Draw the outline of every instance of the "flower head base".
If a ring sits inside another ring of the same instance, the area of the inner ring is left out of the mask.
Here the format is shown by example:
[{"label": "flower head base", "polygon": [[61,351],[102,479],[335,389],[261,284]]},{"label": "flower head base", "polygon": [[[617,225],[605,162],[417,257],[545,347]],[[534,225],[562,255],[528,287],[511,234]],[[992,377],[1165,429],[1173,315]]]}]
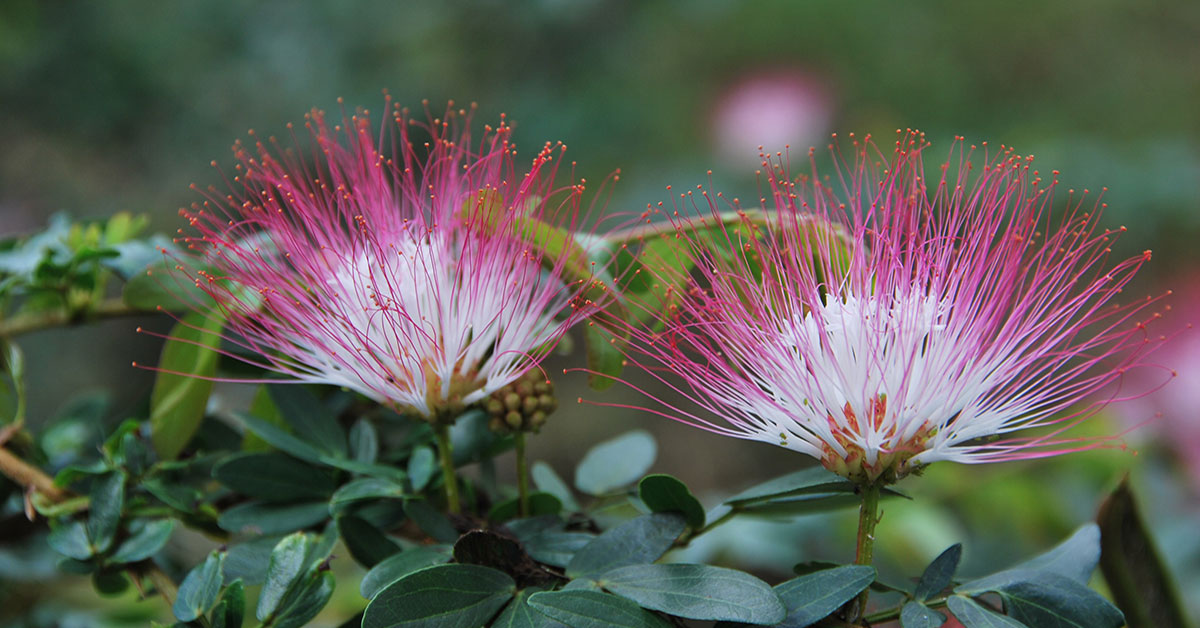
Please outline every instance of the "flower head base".
[{"label": "flower head base", "polygon": [[860,482],[891,481],[938,459],[972,463],[1046,456],[1098,446],[1063,434],[1103,404],[1079,407],[1077,403],[1139,364],[1149,342],[1143,313],[1150,299],[1122,307],[1109,304],[1150,254],[1107,265],[1114,232],[1098,227],[1101,202],[1088,209],[1072,195],[1065,212],[1051,211],[1057,180],[1045,185],[1030,156],[957,146],[937,178],[927,181],[921,154],[928,149],[920,133],[900,132],[893,154],[883,155],[870,140],[854,141],[850,163],[831,145],[838,168],[832,181],[817,174],[792,179],[785,155],[763,156],[762,166],[770,192],[756,212],[702,189],[681,194],[673,212],[651,205],[643,219],[665,212],[671,227],[656,234],[680,244],[668,254],[658,238],[649,238],[640,253],[641,270],[650,273],[657,290],[633,304],[654,313],[652,328],[631,327],[631,360],[702,410],[723,417],[718,421],[664,400],[655,411],[720,434],[769,442],[812,455],[833,471]]},{"label": "flower head base", "polygon": [[374,129],[366,112],[359,112],[330,127],[323,112],[313,111],[306,119],[313,143],[312,155],[255,140],[253,151],[239,143],[233,148],[239,162],[226,194],[210,188],[203,203],[181,212],[200,235],[181,238],[207,267],[182,273],[217,302],[229,339],[263,356],[260,366],[304,381],[344,386],[397,409],[435,421],[447,421],[533,369],[585,310],[577,297],[588,282],[567,266],[572,260],[548,255],[523,235],[544,225],[575,227],[583,184],[554,188],[553,180],[564,146],[547,143],[534,157],[527,172],[517,172],[509,126],[487,127],[479,140],[472,139],[468,111],[449,109],[444,117],[419,124],[398,108],[388,112],[394,124]]}]

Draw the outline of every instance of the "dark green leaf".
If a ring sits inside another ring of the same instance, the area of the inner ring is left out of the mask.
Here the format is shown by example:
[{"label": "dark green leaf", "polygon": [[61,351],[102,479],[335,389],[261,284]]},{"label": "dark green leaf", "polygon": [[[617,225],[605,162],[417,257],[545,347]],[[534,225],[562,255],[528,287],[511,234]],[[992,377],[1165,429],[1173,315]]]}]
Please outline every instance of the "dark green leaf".
[{"label": "dark green leaf", "polygon": [[586,453],[576,470],[575,477],[575,486],[583,492],[592,495],[601,495],[629,485],[638,480],[653,464],[657,451],[657,446],[652,436],[643,430],[635,430],[596,445]]},{"label": "dark green leaf", "polygon": [[248,585],[262,584],[265,580],[271,554],[274,548],[284,536],[278,535],[258,536],[229,548],[224,567],[224,577],[226,581],[241,579]]},{"label": "dark green leaf", "polygon": [[337,528],[342,539],[353,558],[365,567],[370,568],[392,555],[401,551],[400,546],[367,521],[355,516],[339,516],[337,520]]},{"label": "dark green leaf", "polygon": [[546,531],[534,535],[524,541],[524,546],[527,553],[537,561],[557,567],[563,568],[567,566],[578,551],[591,542],[596,536],[588,533],[576,532]]},{"label": "dark green leaf", "polygon": [[305,578],[291,587],[273,615],[269,627],[274,628],[299,628],[308,624],[325,606],[331,598],[335,587],[335,577],[330,571],[323,569],[310,569]]},{"label": "dark green leaf", "polygon": [[140,520],[130,525],[130,536],[120,543],[110,558],[113,563],[129,563],[136,562],[149,558],[158,552],[167,542],[175,527],[175,521],[170,519],[151,520]]},{"label": "dark green leaf", "polygon": [[179,312],[193,309],[199,304],[212,301],[205,293],[184,281],[178,281],[172,278],[174,263],[164,262],[147,268],[145,272],[133,274],[125,284],[122,293],[122,300],[131,307],[152,312],[160,307],[166,311]]},{"label": "dark green leaf", "polygon": [[203,615],[216,603],[222,584],[222,566],[226,553],[219,551],[212,551],[204,562],[190,570],[180,585],[173,608],[173,613],[178,620],[186,622],[193,621]]},{"label": "dark green leaf", "polygon": [[520,540],[525,541],[537,534],[549,531],[561,531],[565,529],[565,522],[556,515],[544,515],[512,520],[505,523],[504,527],[514,536]]},{"label": "dark green leaf", "polygon": [[482,566],[450,564],[433,566],[414,572],[395,581],[380,592],[368,605],[363,618],[362,628],[436,628],[448,626],[481,626],[494,616],[515,593],[515,582],[507,574]]},{"label": "dark green leaf", "polygon": [[955,595],[948,598],[947,605],[950,611],[965,628],[1026,628],[1024,624],[1017,621],[984,608],[969,598]]},{"label": "dark green leaf", "polygon": [[515,597],[504,609],[498,617],[489,624],[493,628],[566,628],[565,626],[529,606],[528,600],[531,595],[541,591],[541,589],[532,587],[518,591]]},{"label": "dark green leaf", "polygon": [[373,424],[368,419],[359,419],[352,427],[349,434],[349,446],[351,458],[356,461],[366,463],[375,463],[378,457],[379,449],[378,433]]},{"label": "dark green leaf", "polygon": [[705,523],[705,513],[703,507],[688,489],[684,483],[669,475],[657,474],[644,477],[639,484],[639,497],[653,512],[676,512],[682,514],[690,527],[697,530],[701,529]]},{"label": "dark green leaf", "polygon": [[344,485],[335,492],[330,501],[330,509],[334,512],[339,512],[352,503],[365,500],[382,499],[397,499],[403,497],[405,492],[402,486],[388,480],[375,478],[360,478]]},{"label": "dark green leaf", "polygon": [[407,469],[413,492],[420,492],[425,488],[437,469],[437,463],[435,455],[432,449],[425,446],[421,446],[414,449],[408,461]]},{"label": "dark green leaf", "polygon": [[405,512],[417,525],[421,530],[435,540],[441,543],[452,543],[456,541],[459,535],[457,531],[445,514],[435,509],[423,500],[417,499],[406,500],[404,507]]},{"label": "dark green leaf", "polygon": [[419,546],[393,555],[371,568],[361,581],[360,590],[364,598],[370,600],[390,584],[411,573],[430,566],[447,562],[451,559],[451,547],[444,545],[432,545],[430,546]]},{"label": "dark green leaf", "polygon": [[317,525],[329,517],[328,504],[323,501],[292,504],[271,504],[259,502],[250,502],[233,507],[222,513],[218,519],[218,526],[225,530],[235,533],[247,533],[269,535],[289,532]]},{"label": "dark green leaf", "polygon": [[1102,596],[1070,577],[1051,571],[1035,571],[1023,569],[1012,569],[957,587],[954,592],[971,595],[994,591],[1003,599],[1008,613],[1013,619],[1032,626],[1066,626],[1082,628],[1116,628],[1124,624],[1124,618],[1120,611]]},{"label": "dark green leaf", "polygon": [[284,418],[298,436],[324,454],[339,458],[347,458],[348,450],[345,432],[339,424],[336,415],[327,408],[319,399],[303,386],[294,384],[270,384],[268,390],[271,398]]},{"label": "dark green leaf", "polygon": [[589,321],[585,325],[584,333],[586,352],[586,360],[588,371],[588,382],[592,389],[602,391],[612,386],[623,371],[625,356],[617,344],[624,344],[621,339],[602,326]]},{"label": "dark green leaf", "polygon": [[130,580],[124,572],[119,570],[113,571],[105,570],[103,571],[95,571],[91,574],[93,586],[98,593],[103,596],[113,596],[122,594],[129,588]]},{"label": "dark green leaf", "polygon": [[18,345],[0,338],[0,373],[7,373],[8,378],[11,382],[11,402],[0,407],[0,412],[11,406],[12,410],[11,415],[0,418],[0,423],[23,424],[25,416],[24,356]]},{"label": "dark green leaf", "polygon": [[87,531],[92,547],[98,552],[105,552],[111,547],[124,506],[126,476],[123,471],[115,471],[102,476],[95,481],[89,495],[89,510],[87,522]]},{"label": "dark green leaf", "polygon": [[267,572],[266,580],[259,597],[256,609],[256,617],[261,621],[266,621],[276,610],[295,580],[300,577],[309,566],[308,557],[313,544],[311,537],[302,533],[294,533],[280,540],[272,551]]},{"label": "dark green leaf", "polygon": [[916,601],[923,602],[949,586],[955,573],[962,554],[962,544],[954,544],[933,560],[923,573],[915,589],[914,596]]},{"label": "dark green leaf", "polygon": [[150,406],[151,440],[160,459],[168,460],[177,457],[195,433],[202,421],[213,384],[211,379],[215,374],[219,356],[216,350],[220,343],[224,320],[215,314],[191,313],[173,327],[169,335],[170,339],[164,344],[152,393]]},{"label": "dark green leaf", "polygon": [[902,628],[937,628],[944,624],[946,620],[945,616],[928,608],[919,602],[915,601],[910,601],[902,607],[900,620]]},{"label": "dark green leaf", "polygon": [[235,412],[234,414],[246,427],[250,431],[272,447],[302,460],[320,464],[325,456],[317,448],[287,431],[282,427],[266,420],[244,413]]},{"label": "dark green leaf", "polygon": [[1101,554],[1100,565],[1106,582],[1118,607],[1123,611],[1131,626],[1184,626],[1188,624],[1175,584],[1141,515],[1126,476],[1119,486],[1102,504],[1098,518],[1101,531]]},{"label": "dark green leaf", "polygon": [[532,465],[531,476],[534,484],[540,491],[552,494],[559,499],[564,509],[573,512],[579,511],[580,507],[567,484],[560,478],[550,465],[542,461],[537,461]]},{"label": "dark green leaf", "polygon": [[592,540],[575,554],[566,569],[567,575],[573,578],[584,577],[596,577],[615,568],[630,565],[650,563],[661,557],[673,544],[687,525],[681,516],[671,513],[655,513],[636,518],[609,529]]},{"label": "dark green leaf", "polygon": [[746,573],[730,569],[705,565],[679,564],[635,564],[608,571],[598,578],[602,586],[613,593],[634,601],[643,607],[690,619],[736,621],[757,624],[773,624],[783,621],[787,614],[785,606],[768,584]]},{"label": "dark green leaf", "polygon": [[243,454],[228,458],[213,469],[213,476],[226,486],[244,495],[273,502],[281,502],[328,498],[337,486],[329,474],[287,455],[272,452]]},{"label": "dark green leaf", "polygon": [[[549,493],[541,492],[536,492],[529,495],[530,516],[553,515],[561,512],[563,506],[557,497]],[[519,515],[519,499],[515,497],[497,504],[488,512],[488,519],[497,522],[504,522]]]},{"label": "dark green leaf", "polygon": [[779,626],[786,628],[802,628],[815,623],[836,611],[870,585],[877,575],[874,567],[859,565],[846,565],[822,570],[794,578],[774,587],[775,592],[787,609],[787,616]]},{"label": "dark green leaf", "polygon": [[528,604],[537,611],[572,628],[670,628],[670,624],[660,617],[640,607],[635,603],[623,598],[597,591],[583,590],[540,592],[529,597]]},{"label": "dark green leaf", "polygon": [[844,478],[818,466],[791,473],[756,485],[726,500],[727,504],[738,506],[759,502],[807,494],[820,494],[843,493],[854,494],[855,490],[854,485]]},{"label": "dark green leaf", "polygon": [[243,622],[245,610],[245,594],[243,582],[239,580],[235,580],[227,587],[218,604],[213,611],[210,622],[212,628],[241,628]]},{"label": "dark green leaf", "polygon": [[[482,409],[473,408],[466,411],[456,419],[450,429],[452,443],[453,459],[455,466],[460,466],[474,462],[478,462],[492,454],[502,439],[488,425],[488,416]],[[511,444],[511,437],[507,440]]]}]

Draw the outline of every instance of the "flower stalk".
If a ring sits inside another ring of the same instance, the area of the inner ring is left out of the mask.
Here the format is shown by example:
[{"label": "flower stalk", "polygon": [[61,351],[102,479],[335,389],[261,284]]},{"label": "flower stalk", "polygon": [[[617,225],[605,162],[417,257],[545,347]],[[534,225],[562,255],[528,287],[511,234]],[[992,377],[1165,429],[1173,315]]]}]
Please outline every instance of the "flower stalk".
[{"label": "flower stalk", "polygon": [[[871,565],[873,560],[873,547],[875,539],[875,528],[879,520],[878,507],[882,485],[879,481],[875,481],[861,485],[859,491],[862,498],[860,509],[855,558],[855,564],[862,565]],[[857,598],[855,614],[855,622],[859,621],[865,612],[869,594],[869,587],[863,590]]]},{"label": "flower stalk", "polygon": [[461,510],[453,454],[452,443],[449,432],[450,426],[444,423],[436,423],[434,429],[437,441],[443,476],[443,480],[448,512],[452,514],[460,514]]}]

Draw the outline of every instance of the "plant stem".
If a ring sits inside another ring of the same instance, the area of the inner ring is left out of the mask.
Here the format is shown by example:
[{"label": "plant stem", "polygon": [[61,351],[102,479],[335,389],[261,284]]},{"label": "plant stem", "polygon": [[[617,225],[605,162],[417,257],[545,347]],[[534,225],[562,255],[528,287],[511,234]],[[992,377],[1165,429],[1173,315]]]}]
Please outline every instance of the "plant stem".
[{"label": "plant stem", "polygon": [[[878,521],[878,507],[882,485],[878,482],[871,482],[859,487],[862,498],[860,510],[856,549],[855,564],[862,565],[871,565],[873,557],[873,547],[875,539],[875,528]],[[860,593],[857,599],[854,623],[858,623],[862,618],[865,612],[869,595],[869,586]]]},{"label": "plant stem", "polygon": [[57,502],[67,498],[67,493],[53,483],[53,479],[39,469],[31,465],[4,448],[0,446],[0,472],[21,486],[40,492],[52,501]]},{"label": "plant stem", "polygon": [[7,338],[44,329],[111,318],[141,314],[146,315],[154,313],[128,306],[119,298],[112,298],[95,303],[82,312],[73,312],[62,310],[44,313],[19,315],[0,322],[0,337]]},{"label": "plant stem", "polygon": [[518,489],[518,496],[519,516],[523,518],[528,517],[530,513],[529,502],[529,488],[528,473],[526,457],[526,434],[518,430],[514,436],[515,443],[516,463],[516,469]]},{"label": "plant stem", "polygon": [[151,562],[146,574],[159,594],[163,597],[169,607],[173,607],[178,593],[178,588],[174,581],[156,565]]},{"label": "plant stem", "polygon": [[443,481],[447,503],[448,513],[459,514],[461,510],[459,498],[457,481],[453,459],[452,444],[449,431],[450,425],[438,422],[434,427],[437,440],[443,475]]}]

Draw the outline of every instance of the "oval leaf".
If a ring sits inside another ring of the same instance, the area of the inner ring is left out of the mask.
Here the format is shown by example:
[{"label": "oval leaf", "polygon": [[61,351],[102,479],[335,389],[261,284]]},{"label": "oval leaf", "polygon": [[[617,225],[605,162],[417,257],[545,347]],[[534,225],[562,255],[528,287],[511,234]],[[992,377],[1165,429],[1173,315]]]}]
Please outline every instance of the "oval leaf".
[{"label": "oval leaf", "polygon": [[643,475],[652,466],[658,449],[653,437],[647,431],[635,430],[599,444],[587,452],[576,470],[575,477],[575,485],[580,491],[592,495],[601,495],[631,484]]},{"label": "oval leaf", "polygon": [[337,486],[331,476],[312,466],[287,455],[276,453],[252,453],[230,457],[214,468],[213,475],[221,483],[239,493],[252,497],[274,502],[282,502],[306,499],[327,499]]},{"label": "oval leaf", "polygon": [[561,479],[551,466],[543,461],[538,461],[533,464],[531,471],[532,480],[539,491],[549,493],[558,498],[565,509],[572,512],[580,511],[580,507],[567,484]]},{"label": "oval leaf", "polygon": [[914,601],[910,601],[902,607],[900,619],[902,628],[937,628],[944,624],[946,620],[945,616],[928,608],[919,602]]},{"label": "oval leaf", "polygon": [[100,477],[93,483],[89,497],[89,510],[87,522],[87,532],[93,548],[98,552],[107,551],[111,546],[117,529],[124,505],[126,477],[124,471],[115,471]]},{"label": "oval leaf", "polygon": [[232,533],[247,533],[267,535],[285,533],[315,526],[329,517],[328,504],[324,501],[293,504],[270,504],[258,502],[251,502],[230,508],[220,515],[217,522],[219,527]]},{"label": "oval leaf", "polygon": [[644,477],[639,484],[639,497],[653,512],[675,512],[683,515],[688,526],[697,530],[705,525],[705,512],[702,505],[694,496],[683,482],[669,475],[657,474]]},{"label": "oval leaf", "polygon": [[261,621],[266,621],[277,609],[291,585],[307,567],[306,560],[312,545],[312,539],[302,533],[295,533],[280,540],[272,550],[266,576],[266,580],[259,597],[256,609],[256,617]]},{"label": "oval leaf", "polygon": [[869,586],[876,578],[876,571],[873,567],[861,565],[845,565],[806,574],[777,585],[774,590],[787,609],[787,616],[780,626],[786,628],[803,628],[829,616]]},{"label": "oval leaf", "polygon": [[154,555],[165,545],[174,529],[176,521],[169,519],[162,519],[137,523],[130,527],[131,535],[117,546],[110,560],[116,563],[127,563],[141,561]]},{"label": "oval leaf", "polygon": [[515,592],[515,582],[508,575],[490,568],[473,565],[450,564],[433,566],[414,572],[390,584],[367,605],[361,628],[436,628],[440,626],[482,626],[504,606]]},{"label": "oval leaf", "polygon": [[601,585],[611,592],[636,602],[643,607],[690,619],[745,622],[755,624],[775,624],[784,620],[787,614],[785,607],[771,587],[764,582],[746,573],[730,569],[705,565],[681,564],[633,565],[619,568],[603,574],[600,579]]},{"label": "oval leaf", "polygon": [[537,592],[529,598],[529,605],[539,612],[553,619],[575,628],[670,628],[670,624],[665,620],[640,607],[635,603],[619,597],[597,591],[581,590]]},{"label": "oval leaf", "polygon": [[208,556],[205,561],[191,570],[185,577],[179,588],[172,612],[178,620],[185,622],[193,621],[203,615],[216,603],[222,584],[222,566],[225,556],[225,552],[213,551]]},{"label": "oval leaf", "polygon": [[922,602],[949,586],[955,573],[962,554],[962,544],[954,544],[933,560],[923,573],[915,589],[914,595],[915,601]]},{"label": "oval leaf", "polygon": [[623,566],[650,563],[661,557],[673,544],[686,527],[683,517],[673,513],[653,513],[625,522],[596,537],[576,553],[566,568],[566,574],[573,578],[598,576],[612,569]]},{"label": "oval leaf", "polygon": [[220,343],[224,321],[220,316],[191,313],[173,327],[163,348],[151,397],[150,414],[152,444],[161,459],[167,460],[176,458],[200,426],[213,385],[211,379],[215,374],[219,356],[216,350]]},{"label": "oval leaf", "polygon": [[958,621],[966,628],[1026,628],[1024,625],[1010,618],[986,609],[970,599],[962,596],[950,596],[947,601],[948,608]]},{"label": "oval leaf", "polygon": [[421,569],[448,562],[451,558],[451,547],[444,545],[433,545],[429,546],[420,546],[392,555],[369,570],[360,583],[360,591],[363,597],[369,600],[374,598],[380,591],[401,578]]}]

